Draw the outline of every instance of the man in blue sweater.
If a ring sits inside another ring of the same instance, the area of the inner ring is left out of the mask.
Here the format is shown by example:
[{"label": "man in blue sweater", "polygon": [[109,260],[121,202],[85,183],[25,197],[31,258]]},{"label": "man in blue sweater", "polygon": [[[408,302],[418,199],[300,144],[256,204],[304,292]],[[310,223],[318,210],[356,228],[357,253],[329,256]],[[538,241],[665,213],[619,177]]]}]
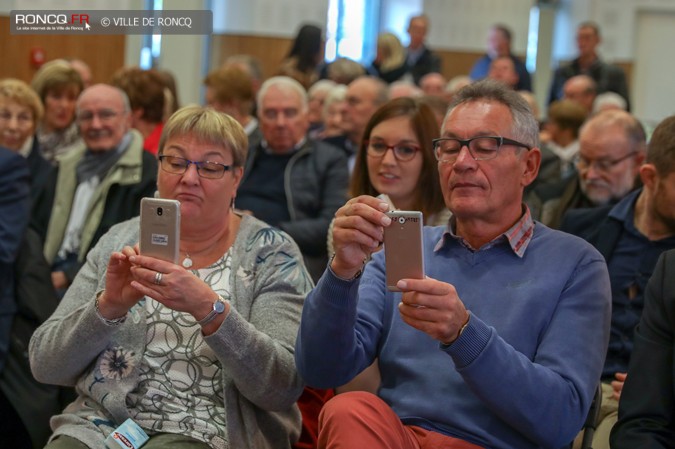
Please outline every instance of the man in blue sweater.
[{"label": "man in blue sweater", "polygon": [[382,241],[384,228],[390,224],[385,203],[367,195],[352,199],[336,212],[333,235],[336,254],[305,304],[296,349],[296,363],[303,378],[312,386],[327,388],[343,385],[378,358],[382,380],[378,394],[351,392],[338,395],[324,406],[320,419],[319,447],[418,448],[559,448],[571,442],[585,419],[601,372],[608,339],[611,295],[606,265],[601,255],[585,241],[534,222],[522,200],[523,190],[537,175],[541,154],[538,145],[538,125],[521,96],[488,79],[464,88],[454,99],[435,145],[445,202],[454,215],[447,227],[424,228],[425,279],[401,279],[397,285],[403,293],[387,292],[383,251],[377,252],[363,270],[363,263]]}]

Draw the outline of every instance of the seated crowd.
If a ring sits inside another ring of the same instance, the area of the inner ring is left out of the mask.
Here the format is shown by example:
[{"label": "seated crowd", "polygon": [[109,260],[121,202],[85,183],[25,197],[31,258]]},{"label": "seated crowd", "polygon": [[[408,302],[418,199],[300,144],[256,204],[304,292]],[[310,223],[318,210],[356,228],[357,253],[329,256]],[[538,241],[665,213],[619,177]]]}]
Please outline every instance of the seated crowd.
[{"label": "seated crowd", "polygon": [[[378,36],[376,57],[367,67],[343,57],[324,65],[321,27],[303,24],[276,73],[265,77],[256,58],[246,55],[231,56],[204,78],[205,104],[180,107],[175,79],[166,71],[124,67],[95,84],[84,61],[59,59],[43,64],[32,80],[0,79],[0,417],[0,446],[18,448],[101,448],[134,426],[148,438],[144,448],[556,448],[581,447],[582,430],[598,387],[602,391],[592,448],[674,447],[675,423],[673,355],[675,252],[675,116],[666,118],[650,132],[631,112],[624,73],[597,55],[600,31],[592,21],[577,27],[578,58],[556,70],[549,93],[546,120],[540,124],[530,74],[511,48],[512,30],[498,23],[489,29],[486,52],[466,76],[446,80],[438,57],[425,43],[430,20],[422,14],[408,21],[409,47],[389,32]],[[399,279],[394,289],[387,285],[384,238],[392,210],[422,211],[424,279]],[[177,260],[168,261],[140,252],[141,199],[178,200],[180,218]]]}]

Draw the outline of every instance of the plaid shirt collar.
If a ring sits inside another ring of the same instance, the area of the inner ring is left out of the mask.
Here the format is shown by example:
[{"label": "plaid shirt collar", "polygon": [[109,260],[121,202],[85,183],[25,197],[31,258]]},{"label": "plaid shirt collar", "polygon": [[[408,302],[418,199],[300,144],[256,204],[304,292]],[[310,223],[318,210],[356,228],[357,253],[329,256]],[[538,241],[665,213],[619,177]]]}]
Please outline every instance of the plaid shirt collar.
[{"label": "plaid shirt collar", "polygon": [[[497,243],[506,239],[514,253],[521,258],[524,256],[525,251],[531,240],[533,235],[535,225],[529,209],[527,205],[523,204],[524,213],[518,221],[509,229],[495,238],[482,248],[488,249]],[[449,222],[446,230],[437,244],[434,249],[435,252],[440,250],[448,237],[453,238],[472,251],[477,251],[463,238],[455,234],[456,223],[456,219],[453,215]]]}]

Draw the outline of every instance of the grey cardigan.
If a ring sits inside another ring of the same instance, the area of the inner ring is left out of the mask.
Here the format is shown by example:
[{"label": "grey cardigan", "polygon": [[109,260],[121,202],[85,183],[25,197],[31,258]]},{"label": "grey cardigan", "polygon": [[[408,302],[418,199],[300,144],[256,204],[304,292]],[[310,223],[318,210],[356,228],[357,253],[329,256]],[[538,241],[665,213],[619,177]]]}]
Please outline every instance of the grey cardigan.
[{"label": "grey cardigan", "polygon": [[[303,384],[296,371],[293,354],[304,298],[312,286],[297,246],[289,236],[250,216],[244,216],[233,247],[231,283],[233,294],[231,311],[218,330],[205,339],[222,365],[227,442],[215,437],[209,444],[218,448],[288,448],[300,435],[301,416],[295,403],[302,391]],[[94,308],[95,294],[105,288],[105,275],[110,253],[138,241],[139,218],[135,218],[112,227],[87,256],[87,261],[55,312],[34,334],[30,343],[30,363],[35,379],[45,383],[76,387],[78,398],[50,422],[55,435],[69,435],[94,448],[99,448],[110,431],[130,416],[124,399],[138,384],[138,366],[145,348],[146,330],[146,314],[143,300],[131,309],[125,322],[118,326],[108,326],[99,319]],[[112,376],[108,364],[101,370],[101,363],[112,355],[122,362],[123,369]]]}]

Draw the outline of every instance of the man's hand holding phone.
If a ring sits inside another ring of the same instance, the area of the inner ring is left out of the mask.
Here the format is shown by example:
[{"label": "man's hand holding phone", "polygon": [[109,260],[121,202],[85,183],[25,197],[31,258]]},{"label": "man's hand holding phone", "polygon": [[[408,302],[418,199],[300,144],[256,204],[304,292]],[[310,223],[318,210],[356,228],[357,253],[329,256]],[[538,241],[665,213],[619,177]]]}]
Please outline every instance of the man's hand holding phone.
[{"label": "man's hand holding phone", "polygon": [[403,321],[409,325],[425,333],[444,344],[450,344],[456,340],[464,326],[468,323],[470,316],[454,287],[450,284],[427,277],[423,279],[406,279],[398,281],[397,286],[403,293],[402,300],[399,304],[399,312]]},{"label": "man's hand holding phone", "polygon": [[385,214],[389,209],[389,204],[371,196],[363,195],[350,200],[336,212],[333,229],[333,240],[335,255],[331,263],[331,269],[339,277],[343,279],[352,279],[363,267],[364,263],[379,246],[384,239],[384,227],[389,226],[391,219]]}]

